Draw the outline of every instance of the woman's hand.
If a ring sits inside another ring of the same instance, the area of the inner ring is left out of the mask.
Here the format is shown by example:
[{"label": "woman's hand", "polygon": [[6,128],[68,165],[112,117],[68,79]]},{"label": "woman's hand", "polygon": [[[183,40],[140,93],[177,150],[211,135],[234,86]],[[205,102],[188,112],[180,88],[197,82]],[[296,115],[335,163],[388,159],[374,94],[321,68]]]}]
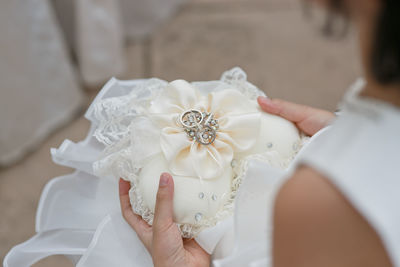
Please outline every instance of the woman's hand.
[{"label": "woman's hand", "polygon": [[157,195],[153,225],[149,226],[139,215],[133,213],[129,198],[130,183],[121,179],[119,182],[119,191],[121,210],[124,218],[135,231],[151,255],[155,267],[195,267],[210,266],[210,255],[201,248],[194,239],[182,239],[181,235],[176,225],[173,221],[173,205],[174,183],[171,175],[167,173],[163,173],[160,178],[159,187]]},{"label": "woman's hand", "polygon": [[320,109],[313,108],[308,106],[296,104],[278,99],[269,99],[269,98],[260,96],[257,100],[262,110],[266,112],[271,114],[280,116],[296,124],[299,129],[308,135],[312,136],[317,132],[328,125],[335,117],[334,113]]}]

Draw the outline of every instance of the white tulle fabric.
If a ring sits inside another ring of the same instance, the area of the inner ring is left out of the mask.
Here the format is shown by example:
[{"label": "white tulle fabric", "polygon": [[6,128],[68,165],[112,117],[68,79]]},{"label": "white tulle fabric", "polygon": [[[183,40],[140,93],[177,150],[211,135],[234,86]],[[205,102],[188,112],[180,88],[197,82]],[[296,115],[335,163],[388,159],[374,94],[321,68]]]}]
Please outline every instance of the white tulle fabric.
[{"label": "white tulle fabric", "polygon": [[[92,163],[103,164],[97,160],[104,156],[103,151],[111,144],[123,143],[129,138],[127,122],[119,120],[118,113],[131,114],[133,118],[138,111],[125,104],[139,103],[136,107],[140,108],[142,100],[158,94],[161,87],[167,85],[163,81],[154,79],[148,80],[120,81],[112,78],[97,96],[85,115],[92,125],[86,139],[76,144],[67,140],[58,148],[51,151],[54,162],[77,170],[72,174],[55,178],[48,183],[43,191],[38,207],[36,221],[36,235],[27,241],[12,248],[4,260],[4,267],[14,267],[29,266],[41,259],[50,255],[59,254],[67,255],[79,267],[139,266],[144,267],[152,266],[151,258],[135,233],[121,216],[118,199],[118,180],[95,175]],[[242,267],[247,266],[269,266],[270,212],[275,189],[291,171],[291,169],[282,170],[282,162],[276,161],[273,152],[248,158],[241,163],[241,185],[234,202],[235,214],[200,232],[195,239],[208,253],[212,254],[212,266]],[[247,82],[244,72],[236,68],[224,74],[222,78],[226,84],[234,84],[242,94],[254,99],[261,93]],[[112,167],[122,171],[134,171],[134,166],[125,166],[124,154],[117,154],[121,163]],[[192,85],[214,90],[216,82],[199,82]],[[110,152],[105,156],[112,159],[117,156]],[[150,151],[143,147],[143,153]],[[114,112],[103,112],[108,109]],[[108,160],[102,163],[107,164]]]}]

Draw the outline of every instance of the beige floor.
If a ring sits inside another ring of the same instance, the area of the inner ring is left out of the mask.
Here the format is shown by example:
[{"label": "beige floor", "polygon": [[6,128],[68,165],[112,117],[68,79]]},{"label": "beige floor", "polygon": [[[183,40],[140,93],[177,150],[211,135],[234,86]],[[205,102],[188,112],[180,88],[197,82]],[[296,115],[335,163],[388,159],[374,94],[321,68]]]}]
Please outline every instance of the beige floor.
[{"label": "beige floor", "polygon": [[[317,15],[310,18],[304,18],[297,0],[193,0],[179,11],[174,18],[160,28],[150,40],[128,44],[127,53],[130,64],[128,74],[120,78],[134,78],[155,76],[170,80],[180,78],[191,80],[218,79],[223,71],[234,66],[240,66],[247,71],[249,79],[271,96],[334,110],[345,89],[359,76],[360,72],[357,62],[358,51],[355,46],[354,33],[342,40],[327,40],[322,37],[316,25]],[[58,147],[65,138],[78,141],[85,137],[89,126],[87,121],[80,116],[48,138],[38,149],[16,165],[0,170],[0,210],[2,214],[0,221],[0,262],[12,246],[27,239],[34,234],[34,220],[36,208],[42,188],[51,178],[71,172],[68,168],[58,166],[52,163],[49,152],[50,147]],[[58,256],[40,262],[34,266],[72,266],[67,260]],[[88,103],[93,94],[91,92],[88,96]]]}]

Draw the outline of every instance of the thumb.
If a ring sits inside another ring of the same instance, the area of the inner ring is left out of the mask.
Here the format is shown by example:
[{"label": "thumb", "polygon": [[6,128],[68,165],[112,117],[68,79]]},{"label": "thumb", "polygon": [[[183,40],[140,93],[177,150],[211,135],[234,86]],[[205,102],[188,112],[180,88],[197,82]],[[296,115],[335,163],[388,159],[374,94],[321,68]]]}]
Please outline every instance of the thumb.
[{"label": "thumb", "polygon": [[174,185],[173,180],[171,175],[167,173],[162,173],[160,177],[159,186],[156,199],[155,211],[153,225],[153,230],[155,235],[158,232],[163,232],[169,228],[173,223],[173,203]]}]

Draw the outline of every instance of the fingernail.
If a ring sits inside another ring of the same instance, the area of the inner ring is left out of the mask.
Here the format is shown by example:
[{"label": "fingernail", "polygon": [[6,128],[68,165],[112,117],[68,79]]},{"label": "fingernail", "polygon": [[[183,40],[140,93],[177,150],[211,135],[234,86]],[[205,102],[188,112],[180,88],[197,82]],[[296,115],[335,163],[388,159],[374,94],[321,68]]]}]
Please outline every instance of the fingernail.
[{"label": "fingernail", "polygon": [[272,101],[267,97],[263,96],[259,96],[258,98],[259,102],[263,103],[264,104],[270,104]]},{"label": "fingernail", "polygon": [[277,107],[276,103],[271,100],[273,99],[266,97],[259,97],[259,100],[260,104],[261,104],[268,107],[271,111],[274,109],[278,108]]},{"label": "fingernail", "polygon": [[162,173],[160,177],[159,186],[160,187],[166,187],[164,186],[168,185],[169,181],[169,174],[167,173]]}]

